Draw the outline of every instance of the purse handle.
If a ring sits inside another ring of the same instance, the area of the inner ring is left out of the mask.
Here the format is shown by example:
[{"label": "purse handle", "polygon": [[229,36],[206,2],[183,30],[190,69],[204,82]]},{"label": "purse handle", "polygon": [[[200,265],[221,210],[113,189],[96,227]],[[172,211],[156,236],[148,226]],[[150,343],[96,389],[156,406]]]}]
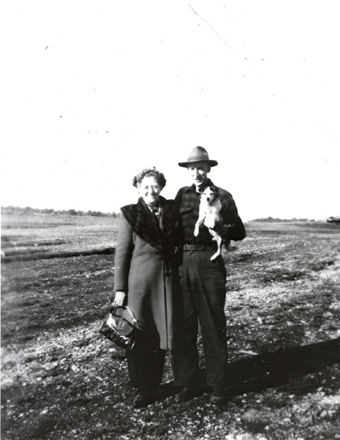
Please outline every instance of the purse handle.
[{"label": "purse handle", "polygon": [[[121,317],[125,319],[134,327],[136,326],[138,322],[136,318],[131,309],[127,306],[120,306],[118,307],[112,307],[110,310],[111,313],[117,316]],[[120,313],[118,312],[121,311]]]}]

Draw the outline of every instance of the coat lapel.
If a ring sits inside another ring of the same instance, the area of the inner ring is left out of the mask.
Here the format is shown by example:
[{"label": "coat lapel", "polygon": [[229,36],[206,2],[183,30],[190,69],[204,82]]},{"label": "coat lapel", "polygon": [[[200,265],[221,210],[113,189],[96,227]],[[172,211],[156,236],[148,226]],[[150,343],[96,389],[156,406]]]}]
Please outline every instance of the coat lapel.
[{"label": "coat lapel", "polygon": [[122,208],[122,212],[136,234],[145,241],[152,245],[154,247],[160,250],[162,249],[162,236],[158,220],[156,216],[150,211],[141,197],[136,205],[128,205]]},{"label": "coat lapel", "polygon": [[161,197],[160,199],[162,208],[161,219],[160,221],[150,210],[141,197],[136,205],[128,205],[122,208],[122,212],[136,234],[152,246],[162,251],[166,250],[170,247],[174,246],[178,240],[179,233],[178,230],[178,223],[179,217],[176,208],[174,204]]}]

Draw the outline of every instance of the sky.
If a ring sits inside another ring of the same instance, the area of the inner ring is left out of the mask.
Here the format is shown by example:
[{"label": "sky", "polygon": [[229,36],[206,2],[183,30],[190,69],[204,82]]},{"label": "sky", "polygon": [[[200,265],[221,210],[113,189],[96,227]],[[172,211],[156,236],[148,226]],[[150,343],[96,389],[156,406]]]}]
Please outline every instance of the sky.
[{"label": "sky", "polygon": [[340,72],[339,52],[340,30],[338,20],[340,7],[338,1],[216,1],[124,1],[112,0],[47,2],[18,0],[1,5],[1,42],[4,65],[1,88],[2,104],[1,152],[2,206],[29,206],[36,208],[118,211],[121,206],[135,202],[138,197],[131,178],[143,168],[154,166],[165,174],[167,184],[162,193],[166,198],[174,198],[179,188],[190,183],[187,171],[177,165],[186,160],[194,146],[203,146],[219,164],[210,173],[211,181],[232,193],[243,221],[266,217],[325,219],[340,214],[339,180],[340,160]]}]

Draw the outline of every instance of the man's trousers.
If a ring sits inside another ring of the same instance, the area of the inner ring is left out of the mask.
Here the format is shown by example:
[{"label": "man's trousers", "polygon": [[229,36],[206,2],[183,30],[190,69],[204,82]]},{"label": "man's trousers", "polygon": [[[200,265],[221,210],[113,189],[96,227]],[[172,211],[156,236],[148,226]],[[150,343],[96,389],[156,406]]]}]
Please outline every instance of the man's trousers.
[{"label": "man's trousers", "polygon": [[227,365],[228,359],[226,337],[226,320],[224,312],[226,293],[226,272],[223,260],[220,255],[215,261],[209,261],[215,250],[191,250],[184,252],[181,274],[181,284],[183,292],[184,320],[182,347],[173,353],[172,360],[176,385],[181,386],[198,386],[200,382],[199,367],[199,357],[197,348],[198,320],[200,324],[205,359],[206,379],[206,385],[218,389],[224,389],[227,385]]}]

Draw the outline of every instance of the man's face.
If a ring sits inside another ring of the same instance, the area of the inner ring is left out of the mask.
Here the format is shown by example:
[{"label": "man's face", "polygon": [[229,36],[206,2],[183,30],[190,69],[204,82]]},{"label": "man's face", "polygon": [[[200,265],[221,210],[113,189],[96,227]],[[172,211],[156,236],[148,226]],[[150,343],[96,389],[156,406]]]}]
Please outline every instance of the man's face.
[{"label": "man's face", "polygon": [[210,165],[203,161],[201,162],[196,162],[187,166],[188,172],[190,176],[192,183],[198,188],[202,187],[206,182],[208,178],[207,176],[210,171]]}]

